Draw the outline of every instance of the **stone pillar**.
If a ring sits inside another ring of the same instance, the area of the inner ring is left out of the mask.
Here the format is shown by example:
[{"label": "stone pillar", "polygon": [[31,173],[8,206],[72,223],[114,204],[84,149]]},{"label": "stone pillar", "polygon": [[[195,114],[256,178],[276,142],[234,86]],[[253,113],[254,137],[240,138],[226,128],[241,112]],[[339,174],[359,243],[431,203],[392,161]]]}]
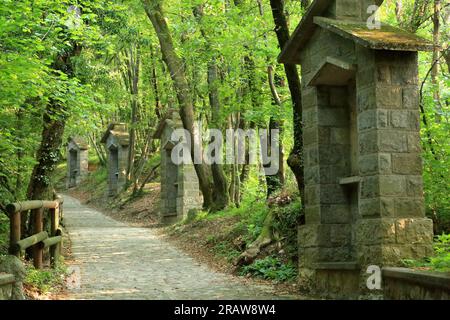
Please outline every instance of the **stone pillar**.
[{"label": "stone pillar", "polygon": [[201,202],[199,194],[199,183],[197,175],[193,164],[185,164],[179,167],[178,174],[178,186],[177,209],[177,215],[181,217],[186,217],[190,209],[201,209]]},{"label": "stone pillar", "polygon": [[433,227],[430,219],[425,218],[423,191],[420,133],[420,125],[417,60],[417,52],[373,51],[359,47],[356,56],[360,59],[357,79],[358,103],[359,166],[361,187],[358,218],[355,227],[355,242],[358,254],[357,258],[363,273],[368,265],[389,266],[398,265],[402,259],[410,259],[421,258],[432,254]]}]

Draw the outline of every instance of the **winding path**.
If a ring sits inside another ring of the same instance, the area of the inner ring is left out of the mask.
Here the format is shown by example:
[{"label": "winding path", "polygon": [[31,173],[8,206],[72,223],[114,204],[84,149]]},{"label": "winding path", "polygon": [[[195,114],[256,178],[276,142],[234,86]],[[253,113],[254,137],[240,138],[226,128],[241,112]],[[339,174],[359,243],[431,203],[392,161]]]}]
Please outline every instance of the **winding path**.
[{"label": "winding path", "polygon": [[277,299],[270,286],[250,285],[245,284],[239,279],[232,276],[215,272],[204,266],[197,263],[190,257],[174,247],[159,236],[153,229],[132,227],[114,220],[91,208],[81,205],[79,201],[69,196],[65,196],[64,211],[65,224],[72,244],[72,261],[70,267],[72,274],[67,299],[215,299]]}]

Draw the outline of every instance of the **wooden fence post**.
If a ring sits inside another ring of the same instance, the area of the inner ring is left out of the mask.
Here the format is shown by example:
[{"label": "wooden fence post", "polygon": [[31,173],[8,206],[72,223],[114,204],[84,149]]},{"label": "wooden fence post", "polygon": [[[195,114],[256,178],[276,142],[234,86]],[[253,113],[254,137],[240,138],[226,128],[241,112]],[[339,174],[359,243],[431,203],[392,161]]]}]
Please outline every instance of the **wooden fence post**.
[{"label": "wooden fence post", "polygon": [[20,250],[17,250],[15,244],[20,240],[21,236],[21,217],[20,212],[14,212],[16,211],[12,212],[9,212],[10,220],[10,242],[9,253],[18,257],[20,256]]},{"label": "wooden fence post", "polygon": [[[32,233],[39,233],[43,231],[43,218],[44,208],[41,208],[33,210],[34,228],[34,232]],[[43,265],[43,249],[41,245],[37,244],[33,246],[33,257],[34,267],[37,269],[42,269]]]},{"label": "wooden fence post", "polygon": [[[58,223],[59,219],[60,211],[60,207],[53,209],[49,209],[50,215],[51,224],[50,237],[54,237],[57,236]],[[52,267],[55,267],[57,263],[58,257],[58,249],[59,245],[55,243],[55,245],[50,246],[49,250],[50,252],[50,262]]]}]

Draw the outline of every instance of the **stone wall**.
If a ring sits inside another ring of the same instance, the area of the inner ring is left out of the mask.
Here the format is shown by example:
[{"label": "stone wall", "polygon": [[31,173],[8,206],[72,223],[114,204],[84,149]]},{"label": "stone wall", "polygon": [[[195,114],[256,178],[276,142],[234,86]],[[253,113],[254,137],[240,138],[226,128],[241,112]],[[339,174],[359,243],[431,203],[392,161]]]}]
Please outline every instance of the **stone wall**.
[{"label": "stone wall", "polygon": [[403,268],[383,268],[383,279],[384,295],[385,299],[398,300],[450,300],[450,275],[447,273],[438,273],[419,271]]},{"label": "stone wall", "polygon": [[0,300],[21,300],[25,299],[23,292],[23,281],[26,275],[25,269],[20,259],[14,256],[10,255],[0,256]]},{"label": "stone wall", "polygon": [[12,294],[13,286],[15,282],[15,279],[13,275],[4,273],[0,273],[0,300],[11,300],[12,298]]}]

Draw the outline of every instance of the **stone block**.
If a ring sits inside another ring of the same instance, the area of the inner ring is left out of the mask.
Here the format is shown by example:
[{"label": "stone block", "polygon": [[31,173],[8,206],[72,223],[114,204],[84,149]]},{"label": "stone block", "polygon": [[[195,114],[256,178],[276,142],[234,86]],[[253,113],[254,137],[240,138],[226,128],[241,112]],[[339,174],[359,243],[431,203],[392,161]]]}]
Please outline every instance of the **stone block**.
[{"label": "stone block", "polygon": [[349,224],[328,224],[324,225],[324,227],[329,230],[324,231],[327,233],[329,232],[330,237],[329,239],[325,238],[328,242],[323,244],[325,245],[338,246],[348,246],[351,244],[352,232],[352,226]]},{"label": "stone block", "polygon": [[331,140],[331,130],[335,129],[334,128],[324,127],[319,127],[318,130],[319,139],[319,143],[324,144],[330,144]]},{"label": "stone block", "polygon": [[395,198],[395,211],[397,217],[424,217],[425,215],[424,201],[423,198]]},{"label": "stone block", "polygon": [[320,211],[320,206],[318,205],[314,206],[305,206],[305,218],[306,224],[315,224],[320,222],[321,216]]},{"label": "stone block", "polygon": [[349,144],[350,142],[350,133],[348,129],[349,128],[331,128],[331,144]]},{"label": "stone block", "polygon": [[401,111],[395,110],[397,111],[392,111],[390,115],[390,123],[393,128],[410,128],[409,113],[408,111],[400,110]]},{"label": "stone block", "polygon": [[394,217],[394,216],[396,212],[395,202],[395,198],[385,197],[380,197],[380,212],[382,217]]},{"label": "stone block", "polygon": [[[359,147],[360,155],[372,154],[378,152],[379,148],[378,147],[378,134],[376,130],[373,130],[369,131],[360,133],[359,138]],[[406,145],[406,140],[405,143]]]},{"label": "stone block", "polygon": [[377,67],[377,81],[380,83],[387,84],[391,83],[391,76],[390,71],[389,64],[378,64]]},{"label": "stone block", "polygon": [[363,219],[357,222],[355,226],[355,240],[358,245],[373,245],[392,244],[396,243],[395,223],[395,219],[385,218],[381,218],[377,219]]},{"label": "stone block", "polygon": [[418,85],[418,71],[417,64],[413,63],[408,63],[408,61],[403,60],[402,63],[396,63],[392,64],[390,69],[391,73],[392,84],[403,85]]},{"label": "stone block", "polygon": [[423,178],[420,174],[416,176],[408,176],[406,177],[407,191],[407,195],[411,197],[423,197]]},{"label": "stone block", "polygon": [[313,166],[315,167],[308,167],[304,169],[304,173],[305,177],[304,177],[306,185],[317,184],[320,182],[319,171],[319,167],[317,166]]},{"label": "stone block", "polygon": [[379,194],[379,181],[378,177],[374,176],[369,176],[367,177],[363,177],[362,181],[361,182],[361,193],[360,195],[361,199],[369,199],[377,197]]},{"label": "stone block", "polygon": [[309,148],[308,153],[309,166],[310,165],[312,166],[320,164],[319,163],[319,151],[317,147],[312,147],[314,148]]},{"label": "stone block", "polygon": [[418,154],[392,154],[392,168],[394,173],[401,174],[418,175],[422,174],[422,157]]},{"label": "stone block", "polygon": [[396,231],[396,240],[398,244],[407,244],[411,245],[416,244],[431,244],[433,241],[433,224],[431,220],[423,218],[421,219],[415,219],[407,218],[397,220],[395,225]]},{"label": "stone block", "polygon": [[416,131],[418,132],[408,132],[407,134],[407,138],[408,152],[422,153],[422,148],[420,136],[420,132]]},{"label": "stone block", "polygon": [[320,108],[319,111],[318,118],[318,122],[320,126],[321,126],[344,127],[349,125],[349,113],[346,109],[340,108]]},{"label": "stone block", "polygon": [[403,98],[402,100],[403,104],[403,108],[406,109],[412,110],[419,111],[419,91],[417,87],[418,86],[407,86],[409,87],[404,87],[402,93]]},{"label": "stone block", "polygon": [[[374,65],[372,66],[365,66],[364,65],[364,62],[361,62],[361,57],[357,56],[358,61],[358,65],[362,65],[364,67],[358,71],[356,78],[356,86],[358,90],[364,88],[368,88],[375,85],[376,81],[376,69]],[[373,95],[375,98],[375,92],[374,90]]]},{"label": "stone block", "polygon": [[310,224],[306,225],[300,226],[298,230],[299,244],[302,248],[306,248],[317,247],[319,244],[319,229],[320,225],[316,224]]},{"label": "stone block", "polygon": [[322,205],[321,208],[321,222],[327,224],[346,224],[351,222],[351,217],[350,210],[349,206],[344,204],[345,205]]},{"label": "stone block", "polygon": [[312,127],[316,127],[318,122],[318,113],[317,109],[313,108],[312,109],[304,110],[303,111],[303,120],[304,128]]},{"label": "stone block", "polygon": [[351,246],[339,246],[335,247],[322,247],[318,250],[317,255],[317,262],[333,262],[352,261],[353,257],[352,249]]},{"label": "stone block", "polygon": [[402,88],[399,86],[385,85],[377,85],[376,90],[377,107],[383,109],[402,109]]},{"label": "stone block", "polygon": [[358,90],[357,91],[357,102],[358,112],[362,113],[361,112],[369,110],[373,110],[377,107],[375,90],[373,87],[369,87],[364,89],[363,90],[361,86],[357,86]]},{"label": "stone block", "polygon": [[380,202],[379,198],[372,198],[370,199],[361,199],[359,202],[359,213],[363,218],[370,217],[380,217],[381,215],[380,210],[381,212],[380,206]]},{"label": "stone block", "polygon": [[396,175],[382,175],[384,176],[379,176],[379,191],[381,196],[405,196],[406,194],[406,180],[404,176]]},{"label": "stone block", "polygon": [[378,109],[380,110],[369,110],[362,112],[358,115],[358,130],[361,131],[371,129],[382,128],[386,128],[388,125],[388,114],[387,110]]},{"label": "stone block", "polygon": [[318,143],[319,139],[319,137],[317,127],[308,127],[310,128],[305,128],[303,132],[303,142],[305,146]]},{"label": "stone block", "polygon": [[306,186],[305,189],[305,203],[308,205],[318,205],[319,203],[320,192],[319,185],[313,185],[311,186]]},{"label": "stone block", "polygon": [[340,145],[321,145],[323,146],[319,146],[319,157],[321,165],[335,165],[341,163],[343,163],[344,158],[346,158],[349,153],[349,147],[347,147]]},{"label": "stone block", "polygon": [[323,166],[320,166],[320,183],[323,184],[337,184],[341,178],[346,177],[349,175],[349,168],[345,166],[321,165]]},{"label": "stone block", "polygon": [[362,156],[358,158],[359,164],[359,170],[361,175],[371,175],[379,173],[382,174],[386,174],[391,173],[391,154],[372,154],[370,155]]},{"label": "stone block", "polygon": [[302,100],[302,104],[303,110],[311,109],[317,106],[317,92],[315,88],[308,87],[308,89],[303,90]]},{"label": "stone block", "polygon": [[316,144],[315,146],[305,147],[304,152],[304,157],[305,167],[314,166],[318,165],[319,164],[318,159],[318,149]]},{"label": "stone block", "polygon": [[371,155],[366,155],[358,157],[359,166],[358,164],[360,174],[363,175],[370,175],[378,173],[378,167],[379,169],[378,160],[378,154],[369,154]]},{"label": "stone block", "polygon": [[321,185],[320,196],[320,200],[321,204],[347,204],[348,202],[348,197],[343,187],[337,184],[329,184],[325,185]]},{"label": "stone block", "polygon": [[378,130],[378,137],[379,151],[384,152],[407,152],[408,148],[407,140],[405,132],[400,132],[397,130]]}]

